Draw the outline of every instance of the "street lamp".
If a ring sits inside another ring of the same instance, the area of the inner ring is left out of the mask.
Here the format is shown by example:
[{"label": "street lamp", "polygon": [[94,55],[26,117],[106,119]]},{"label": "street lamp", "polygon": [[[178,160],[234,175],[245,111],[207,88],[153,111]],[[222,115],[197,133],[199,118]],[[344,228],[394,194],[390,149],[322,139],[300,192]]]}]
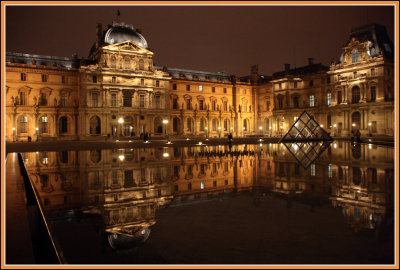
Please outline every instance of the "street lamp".
[{"label": "street lamp", "polygon": [[39,132],[38,134],[39,129],[37,126],[36,128],[37,142],[39,139]]},{"label": "street lamp", "polygon": [[221,137],[221,127],[220,126],[218,127],[219,133],[219,137]]},{"label": "street lamp", "polygon": [[208,127],[205,127],[206,133],[206,140],[208,140]]},{"label": "street lamp", "polygon": [[166,119],[165,118],[162,122],[164,125],[164,132],[166,139],[167,137],[168,134],[167,133],[167,124],[170,122]]},{"label": "street lamp", "polygon": [[120,125],[120,136],[122,136],[122,125],[124,122],[124,120],[121,116],[118,121],[118,122]]},{"label": "street lamp", "polygon": [[13,143],[15,140],[15,127],[12,128],[13,132]]},{"label": "street lamp", "polygon": [[372,136],[371,129],[372,123],[370,122],[369,121],[368,126],[369,136]]}]

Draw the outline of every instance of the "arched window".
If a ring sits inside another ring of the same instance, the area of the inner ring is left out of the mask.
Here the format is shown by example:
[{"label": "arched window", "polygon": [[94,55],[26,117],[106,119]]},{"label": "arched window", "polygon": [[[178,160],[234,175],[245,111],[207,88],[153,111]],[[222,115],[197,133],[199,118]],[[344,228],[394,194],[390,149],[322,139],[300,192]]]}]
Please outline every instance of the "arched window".
[{"label": "arched window", "polygon": [[248,121],[249,120],[245,119],[243,121],[243,131],[248,131]]},{"label": "arched window", "polygon": [[98,163],[101,159],[101,151],[99,150],[91,150],[90,153],[90,158],[93,163]]},{"label": "arched window", "polygon": [[132,117],[128,116],[126,117],[124,117],[124,127],[123,125],[124,131],[124,136],[134,136],[134,122]]},{"label": "arched window", "polygon": [[179,133],[177,132],[179,132],[179,128],[180,122],[179,118],[173,118],[173,132]]},{"label": "arched window", "polygon": [[192,132],[193,126],[193,122],[192,118],[187,118],[187,131]]},{"label": "arched window", "polygon": [[212,131],[217,131],[218,121],[218,120],[214,118],[212,121]]},{"label": "arched window", "polygon": [[352,103],[354,104],[359,102],[360,100],[360,88],[358,86],[354,86],[352,89]]},{"label": "arched window", "polygon": [[163,126],[162,121],[160,117],[156,117],[154,121],[154,133],[157,134],[162,134],[163,132]]},{"label": "arched window", "polygon": [[230,122],[229,119],[224,119],[224,131],[229,131],[230,126]]},{"label": "arched window", "polygon": [[200,131],[204,131],[205,129],[206,122],[204,118],[201,118],[200,121],[200,125],[199,129]]},{"label": "arched window", "polygon": [[64,133],[68,132],[68,118],[66,116],[62,116],[60,119],[60,133]]},{"label": "arched window", "polygon": [[354,50],[352,53],[352,63],[357,63],[358,61],[358,50]]},{"label": "arched window", "polygon": [[141,59],[139,61],[139,70],[144,70],[144,61],[145,60]]},{"label": "arched window", "polygon": [[100,118],[97,116],[93,116],[90,120],[90,134],[93,135],[99,135],[101,131],[101,127]]}]

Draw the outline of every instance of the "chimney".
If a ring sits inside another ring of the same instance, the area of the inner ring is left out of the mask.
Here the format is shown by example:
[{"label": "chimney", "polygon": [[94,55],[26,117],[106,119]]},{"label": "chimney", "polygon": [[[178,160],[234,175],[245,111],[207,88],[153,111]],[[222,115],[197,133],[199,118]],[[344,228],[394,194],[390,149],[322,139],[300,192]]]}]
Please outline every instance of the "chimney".
[{"label": "chimney", "polygon": [[290,68],[290,64],[284,64],[285,68],[285,71],[288,72],[289,72]]},{"label": "chimney", "polygon": [[101,45],[102,29],[102,25],[101,23],[97,23],[96,26],[96,49],[98,49]]},{"label": "chimney", "polygon": [[314,58],[308,58],[308,63],[309,65],[313,65],[314,63]]},{"label": "chimney", "polygon": [[254,65],[251,66],[250,81],[252,83],[258,83],[258,64]]}]

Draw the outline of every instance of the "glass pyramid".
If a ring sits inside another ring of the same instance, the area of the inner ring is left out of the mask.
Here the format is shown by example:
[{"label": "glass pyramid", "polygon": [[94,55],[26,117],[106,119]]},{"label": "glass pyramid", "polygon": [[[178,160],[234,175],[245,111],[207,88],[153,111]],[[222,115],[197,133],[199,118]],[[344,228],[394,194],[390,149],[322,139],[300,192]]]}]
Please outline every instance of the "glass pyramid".
[{"label": "glass pyramid", "polygon": [[325,151],[329,146],[332,143],[329,141],[312,141],[308,142],[285,142],[283,143],[286,147],[302,166],[306,169],[319,157],[321,153]]},{"label": "glass pyramid", "polygon": [[310,141],[333,141],[332,137],[305,111],[304,111],[291,127],[287,133],[283,136],[279,142],[283,142]]}]

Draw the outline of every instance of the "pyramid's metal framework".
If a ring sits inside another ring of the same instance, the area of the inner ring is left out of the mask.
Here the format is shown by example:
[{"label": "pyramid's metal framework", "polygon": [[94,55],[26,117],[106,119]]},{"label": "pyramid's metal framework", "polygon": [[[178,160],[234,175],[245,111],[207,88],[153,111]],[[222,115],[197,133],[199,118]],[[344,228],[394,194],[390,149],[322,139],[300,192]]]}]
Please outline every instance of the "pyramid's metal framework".
[{"label": "pyramid's metal framework", "polygon": [[330,146],[331,142],[329,141],[313,141],[309,142],[292,142],[288,143],[288,142],[283,143],[286,147],[303,167],[303,168],[307,169],[321,154],[323,152]]},{"label": "pyramid's metal framework", "polygon": [[316,141],[333,141],[333,138],[313,119],[305,110],[295,122],[289,130],[282,138],[279,142],[283,142]]}]

